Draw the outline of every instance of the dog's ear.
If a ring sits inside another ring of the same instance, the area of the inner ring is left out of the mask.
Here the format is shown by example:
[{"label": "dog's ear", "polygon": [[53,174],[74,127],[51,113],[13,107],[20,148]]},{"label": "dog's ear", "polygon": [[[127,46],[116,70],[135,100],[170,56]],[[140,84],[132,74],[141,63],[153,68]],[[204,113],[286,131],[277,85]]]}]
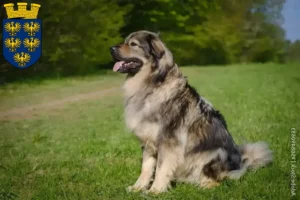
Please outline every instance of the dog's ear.
[{"label": "dog's ear", "polygon": [[153,75],[153,81],[156,85],[156,83],[160,83],[164,81],[169,71],[173,64],[173,59],[172,55],[168,50],[163,43],[159,38],[158,35],[152,35],[152,34],[148,36],[149,49],[150,53],[154,58],[155,66],[154,64],[155,71]]},{"label": "dog's ear", "polygon": [[148,43],[150,48],[150,54],[155,57],[153,58],[160,59],[161,59],[165,52],[165,49],[163,44],[158,37],[159,36],[155,36],[150,34],[147,39],[148,39]]},{"label": "dog's ear", "polygon": [[154,57],[155,61],[155,72],[153,75],[153,82],[155,83],[163,82],[167,74],[167,70],[165,65],[164,62],[160,62],[163,60],[161,60],[165,53],[165,49],[164,45],[157,36],[151,35],[149,35],[148,40],[149,45],[150,49],[150,54]]}]

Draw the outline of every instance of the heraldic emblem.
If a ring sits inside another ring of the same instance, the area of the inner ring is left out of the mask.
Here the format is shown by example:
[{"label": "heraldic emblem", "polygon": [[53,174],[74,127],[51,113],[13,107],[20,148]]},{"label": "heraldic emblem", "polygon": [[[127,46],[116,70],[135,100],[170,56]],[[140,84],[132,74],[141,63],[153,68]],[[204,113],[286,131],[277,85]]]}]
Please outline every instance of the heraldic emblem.
[{"label": "heraldic emblem", "polygon": [[3,55],[8,62],[14,66],[18,68],[26,68],[32,65],[40,58],[41,54],[41,43],[42,38],[41,29],[42,27],[41,20],[37,18],[38,12],[41,5],[32,3],[30,10],[26,9],[28,3],[17,3],[18,9],[14,10],[14,3],[3,4],[7,13],[8,19],[3,19]]}]

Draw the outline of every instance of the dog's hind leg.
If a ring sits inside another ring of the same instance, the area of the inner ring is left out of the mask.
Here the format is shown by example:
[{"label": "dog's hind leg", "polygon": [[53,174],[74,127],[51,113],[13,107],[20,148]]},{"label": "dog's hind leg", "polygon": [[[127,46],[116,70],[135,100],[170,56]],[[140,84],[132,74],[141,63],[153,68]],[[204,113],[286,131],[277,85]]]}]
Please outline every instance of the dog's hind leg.
[{"label": "dog's hind leg", "polygon": [[147,189],[149,185],[154,172],[154,170],[156,163],[156,158],[155,158],[153,150],[146,146],[143,150],[143,155],[142,168],[141,173],[138,179],[134,185],[127,188],[128,191],[136,191],[145,190]]},{"label": "dog's hind leg", "polygon": [[201,177],[200,182],[200,187],[206,189],[210,189],[212,188],[220,185],[220,182],[217,181],[211,178],[204,175],[204,176]]},{"label": "dog's hind leg", "polygon": [[228,163],[228,153],[221,149],[219,149],[215,151],[215,156],[208,163],[203,166],[202,172],[200,176],[200,186],[203,188],[209,189],[213,187],[218,186],[220,183],[225,177],[227,173]]}]

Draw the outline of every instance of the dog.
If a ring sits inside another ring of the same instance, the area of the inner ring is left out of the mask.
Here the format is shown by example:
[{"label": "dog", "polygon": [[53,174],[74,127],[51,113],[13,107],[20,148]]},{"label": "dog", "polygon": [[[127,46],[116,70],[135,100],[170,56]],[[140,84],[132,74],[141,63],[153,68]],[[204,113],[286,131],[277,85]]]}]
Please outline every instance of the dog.
[{"label": "dog", "polygon": [[211,188],[220,184],[225,178],[232,179],[239,179],[248,169],[261,167],[266,165],[272,161],[272,153],[267,144],[263,142],[251,143],[237,146],[229,132],[223,115],[217,110],[204,97],[200,96],[194,88],[188,84],[187,78],[182,74],[174,60],[172,54],[156,33],[143,30],[131,33],[126,39],[124,43],[111,47],[110,52],[115,62],[113,71],[127,74],[123,87],[125,98],[125,121],[127,126],[138,138],[142,147],[142,165],[141,174],[133,186],[128,187],[128,191],[144,191],[156,194],[167,191],[172,181],[185,182],[196,184],[203,188]]}]

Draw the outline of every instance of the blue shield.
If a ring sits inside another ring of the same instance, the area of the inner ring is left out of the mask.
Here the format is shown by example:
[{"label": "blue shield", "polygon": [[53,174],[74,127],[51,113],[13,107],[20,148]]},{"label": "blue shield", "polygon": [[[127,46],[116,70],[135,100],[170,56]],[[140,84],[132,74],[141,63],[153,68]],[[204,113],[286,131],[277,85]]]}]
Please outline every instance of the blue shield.
[{"label": "blue shield", "polygon": [[3,53],[4,57],[9,63],[18,68],[26,68],[32,65],[37,62],[41,55],[42,35],[41,31],[42,29],[42,24],[40,19],[3,19]]}]

